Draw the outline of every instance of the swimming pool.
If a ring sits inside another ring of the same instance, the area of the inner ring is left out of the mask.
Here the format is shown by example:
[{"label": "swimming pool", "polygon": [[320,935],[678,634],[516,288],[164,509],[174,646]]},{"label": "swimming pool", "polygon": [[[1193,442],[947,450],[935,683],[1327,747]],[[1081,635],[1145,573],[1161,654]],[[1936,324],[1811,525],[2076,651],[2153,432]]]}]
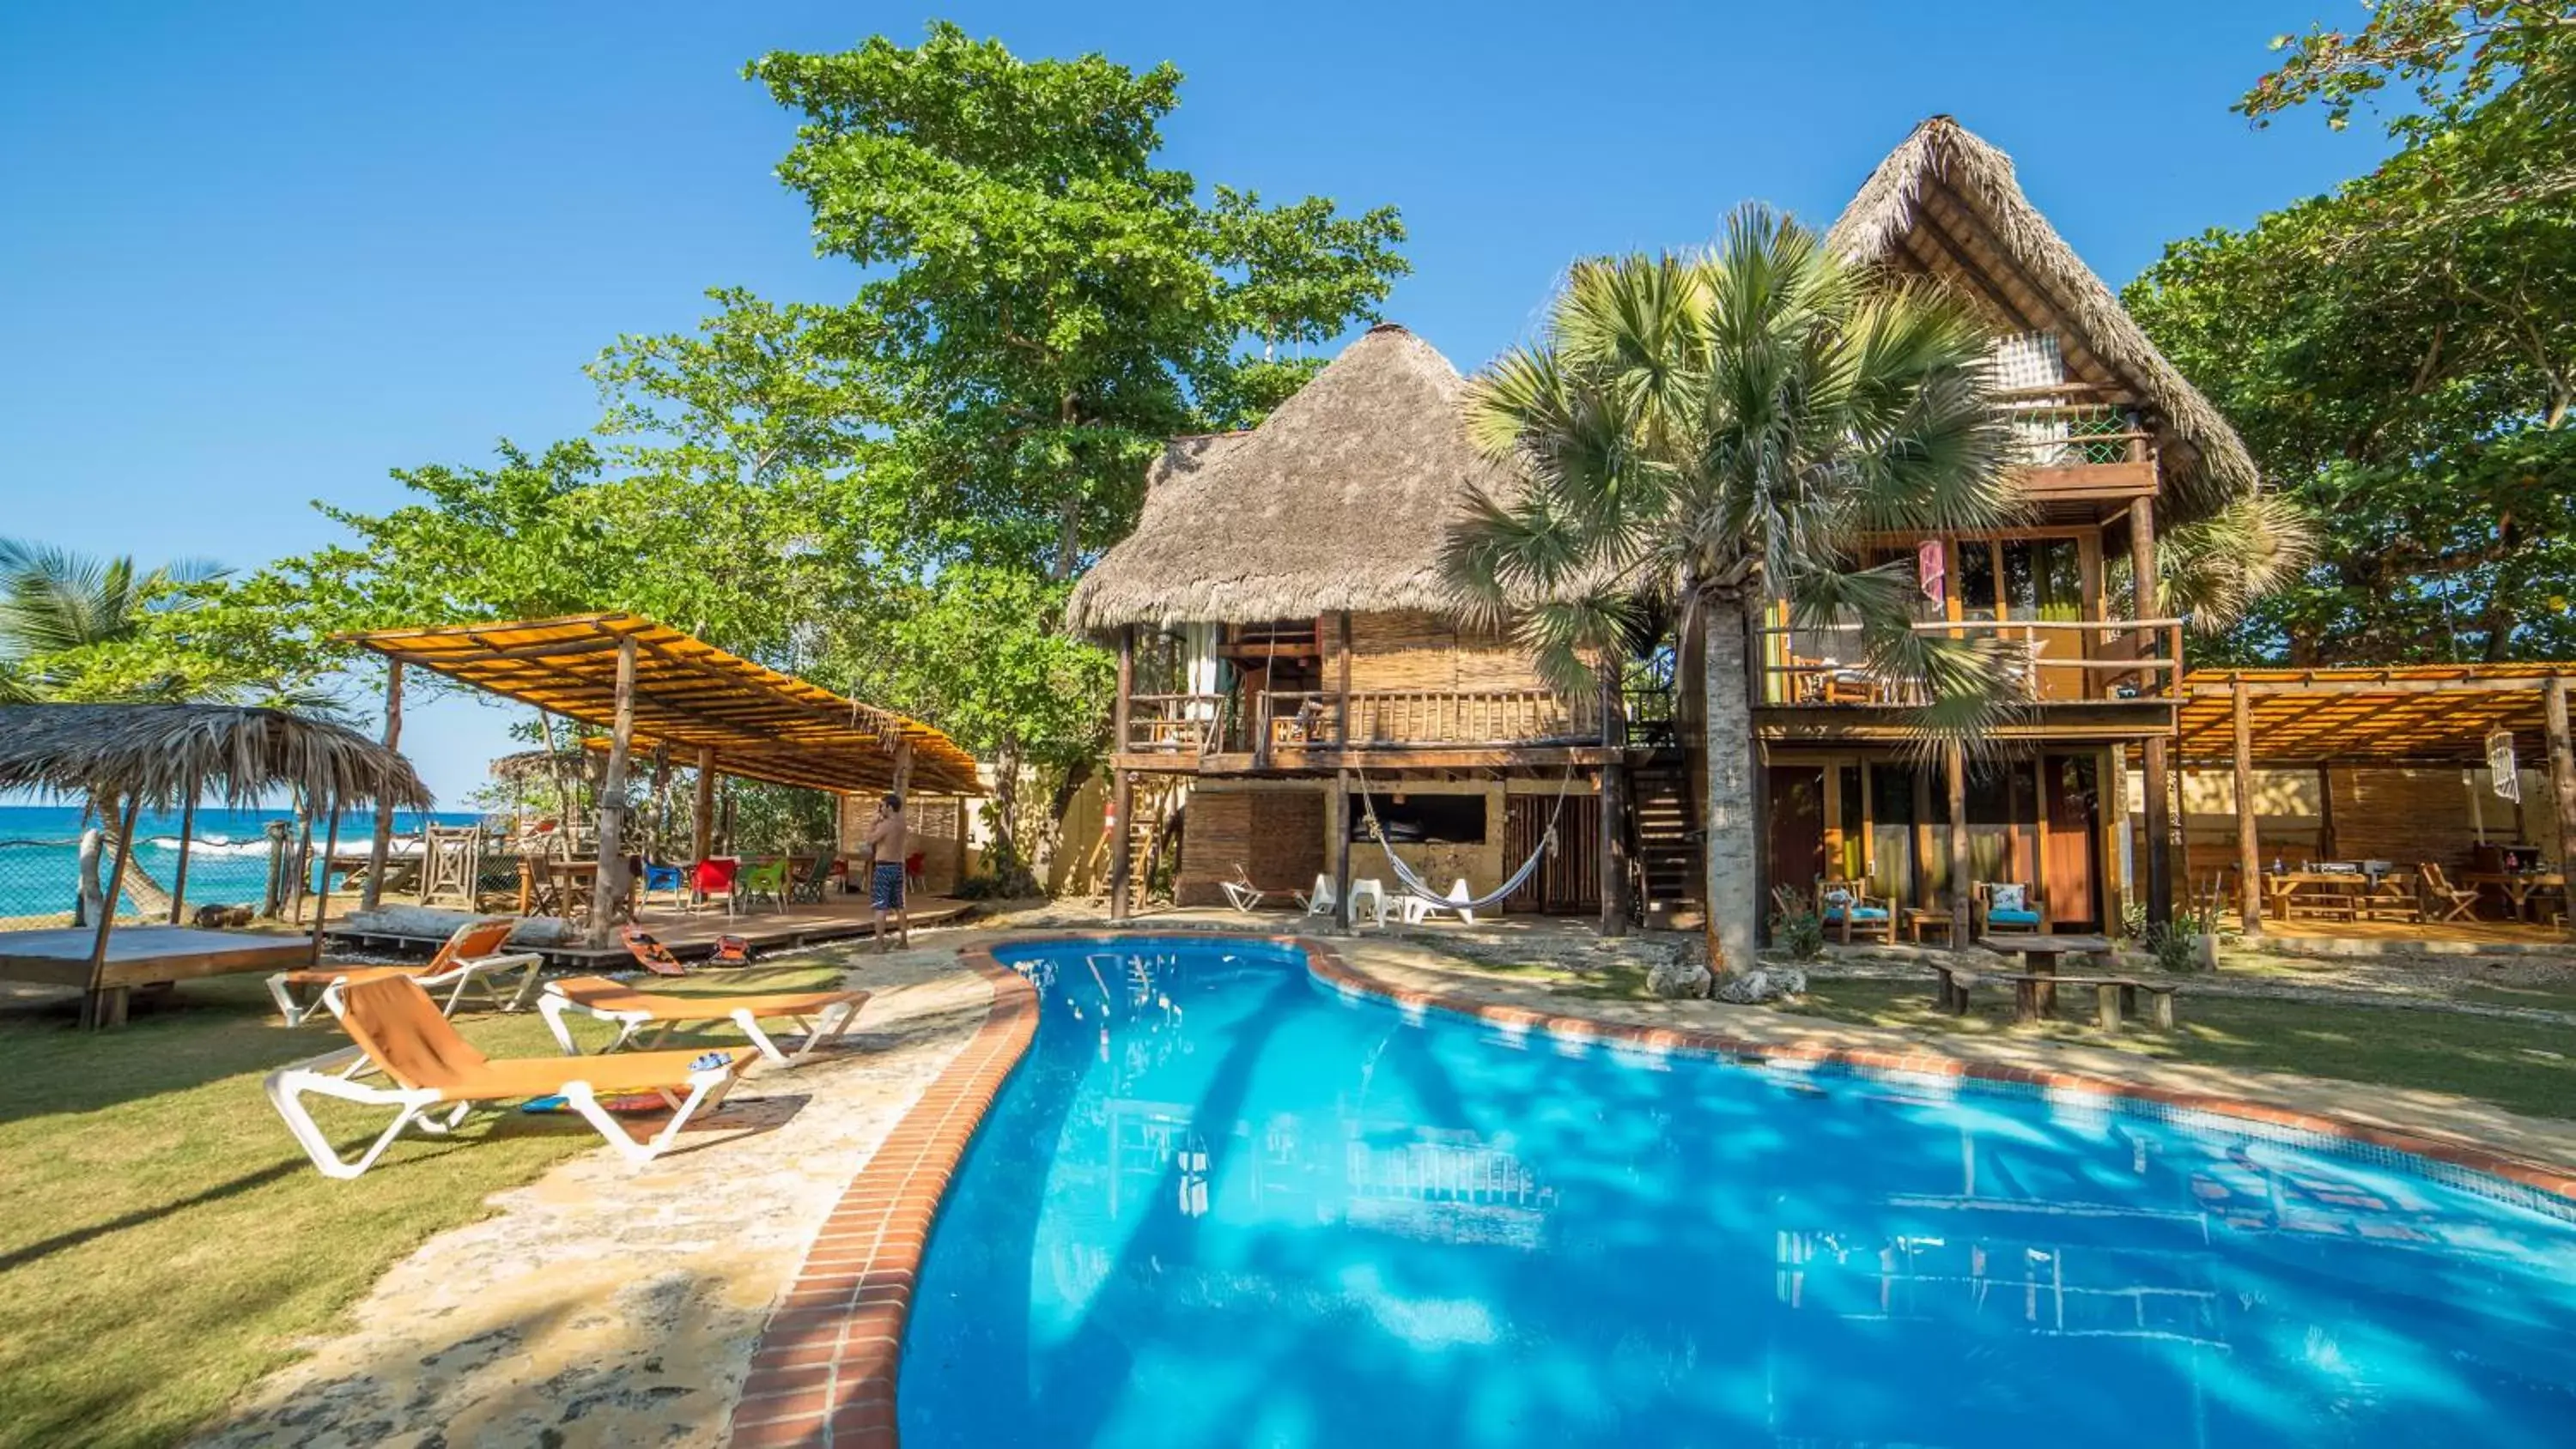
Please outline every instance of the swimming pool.
[{"label": "swimming pool", "polygon": [[901,1367],[899,1415],[907,1449],[952,1445],[2084,1445],[2361,1445],[2434,1435],[2497,1449],[2576,1443],[2576,1225],[2355,1156],[1999,1091],[1933,1096],[1910,1084],[1845,1076],[1806,1082],[1750,1067],[1564,1047],[1437,1015],[1421,1022],[1319,986],[1296,950],[1262,943],[1141,938],[996,950],[1039,988],[1043,1024],[959,1169],[923,1263]]}]

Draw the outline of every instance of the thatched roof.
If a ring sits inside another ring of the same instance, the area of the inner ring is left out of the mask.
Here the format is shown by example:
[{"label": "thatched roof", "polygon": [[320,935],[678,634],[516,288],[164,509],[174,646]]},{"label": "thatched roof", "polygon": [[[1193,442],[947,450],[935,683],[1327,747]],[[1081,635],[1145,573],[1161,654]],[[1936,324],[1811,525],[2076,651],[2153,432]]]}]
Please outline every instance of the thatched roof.
[{"label": "thatched roof", "polygon": [[1472,448],[1463,428],[1461,375],[1435,349],[1399,325],[1372,327],[1254,431],[1176,440],[1152,472],[1139,525],[1078,582],[1068,606],[1068,624],[1077,632],[1100,634],[1130,624],[1270,621],[1336,611],[1447,610],[1455,606],[1441,571],[1442,542],[1472,485],[1503,491],[1509,475]]},{"label": "thatched roof", "polygon": [[2163,356],[2102,281],[2023,195],[2009,156],[1944,115],[1924,120],[1876,169],[1828,233],[1828,244],[1855,261],[1932,274],[1959,288],[2007,327],[2057,333],[2070,371],[2079,380],[2119,389],[2151,416],[2167,476],[2200,508],[2255,487],[2257,472],[2250,455],[2226,420]]},{"label": "thatched roof", "polygon": [[386,801],[399,808],[427,809],[433,798],[404,757],[343,726],[274,709],[195,704],[36,704],[0,706],[0,790],[28,789],[58,796],[110,791],[158,809],[175,807],[195,794],[244,808],[279,790],[292,790],[311,800],[336,800],[345,806]]}]

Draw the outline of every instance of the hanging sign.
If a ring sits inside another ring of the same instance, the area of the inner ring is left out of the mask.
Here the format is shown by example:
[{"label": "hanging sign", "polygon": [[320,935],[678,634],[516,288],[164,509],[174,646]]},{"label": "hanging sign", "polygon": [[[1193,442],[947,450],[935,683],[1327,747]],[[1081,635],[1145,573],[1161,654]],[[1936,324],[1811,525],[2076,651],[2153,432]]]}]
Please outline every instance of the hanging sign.
[{"label": "hanging sign", "polygon": [[2491,777],[2493,791],[2498,797],[2520,804],[2521,796],[2514,735],[2509,730],[2495,730],[2485,736],[2484,751]]},{"label": "hanging sign", "polygon": [[1926,539],[1918,547],[1918,578],[1920,588],[1926,600],[1937,606],[1944,603],[1946,588],[1946,563],[1942,542],[1938,539]]}]

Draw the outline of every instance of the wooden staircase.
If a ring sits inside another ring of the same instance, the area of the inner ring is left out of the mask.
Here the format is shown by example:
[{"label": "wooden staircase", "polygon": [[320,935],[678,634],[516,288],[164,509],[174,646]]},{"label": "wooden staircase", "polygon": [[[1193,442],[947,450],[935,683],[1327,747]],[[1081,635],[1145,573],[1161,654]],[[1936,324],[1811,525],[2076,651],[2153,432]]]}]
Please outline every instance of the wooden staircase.
[{"label": "wooden staircase", "polygon": [[1636,836],[1635,853],[1642,890],[1639,910],[1650,919],[1658,908],[1670,920],[1700,910],[1701,845],[1694,833],[1699,823],[1684,764],[1676,763],[1633,766],[1629,779]]},{"label": "wooden staircase", "polygon": [[[1159,863],[1158,848],[1178,793],[1176,776],[1140,772],[1134,783],[1132,816],[1125,824],[1125,840],[1121,843],[1128,854],[1129,904],[1131,911],[1142,910],[1147,903],[1153,870]],[[1105,862],[1095,878],[1099,885],[1097,899],[1106,902],[1110,875]],[[1103,856],[1112,846],[1104,839]]]}]

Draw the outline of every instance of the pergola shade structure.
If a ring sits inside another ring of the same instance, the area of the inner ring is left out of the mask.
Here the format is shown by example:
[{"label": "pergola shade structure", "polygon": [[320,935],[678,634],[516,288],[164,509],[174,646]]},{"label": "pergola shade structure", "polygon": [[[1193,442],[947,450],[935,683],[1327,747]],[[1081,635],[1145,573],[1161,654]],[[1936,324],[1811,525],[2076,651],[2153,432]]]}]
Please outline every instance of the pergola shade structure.
[{"label": "pergola shade structure", "polygon": [[668,747],[677,755],[711,750],[717,771],[769,783],[844,793],[881,792],[895,787],[901,758],[909,756],[909,786],[944,794],[980,794],[973,757],[937,728],[860,702],[715,647],[669,626],[633,614],[596,614],[525,621],[369,632],[345,638],[399,663],[421,667],[480,689],[612,732],[616,729],[621,648],[633,644],[630,748]]},{"label": "pergola shade structure", "polygon": [[597,883],[588,934],[593,945],[606,942],[613,902],[626,899],[628,861],[623,850],[625,779],[635,748],[690,750],[699,774],[695,853],[707,854],[711,777],[720,772],[770,783],[842,793],[931,791],[955,795],[980,794],[973,757],[937,729],[760,665],[642,616],[621,613],[372,632],[342,637],[390,659],[389,701],[398,700],[402,665],[416,665],[467,685],[608,731],[609,750],[601,794]]},{"label": "pergola shade structure", "polygon": [[2187,678],[2178,723],[2178,754],[2184,764],[2232,768],[2236,787],[2241,916],[2248,933],[2260,932],[2259,864],[2253,811],[2246,806],[2253,769],[2337,766],[2484,766],[2496,735],[2510,734],[2517,763],[2546,762],[2563,865],[2576,863],[2576,750],[2570,747],[2569,699],[2576,663],[2526,663],[2196,671]]}]

